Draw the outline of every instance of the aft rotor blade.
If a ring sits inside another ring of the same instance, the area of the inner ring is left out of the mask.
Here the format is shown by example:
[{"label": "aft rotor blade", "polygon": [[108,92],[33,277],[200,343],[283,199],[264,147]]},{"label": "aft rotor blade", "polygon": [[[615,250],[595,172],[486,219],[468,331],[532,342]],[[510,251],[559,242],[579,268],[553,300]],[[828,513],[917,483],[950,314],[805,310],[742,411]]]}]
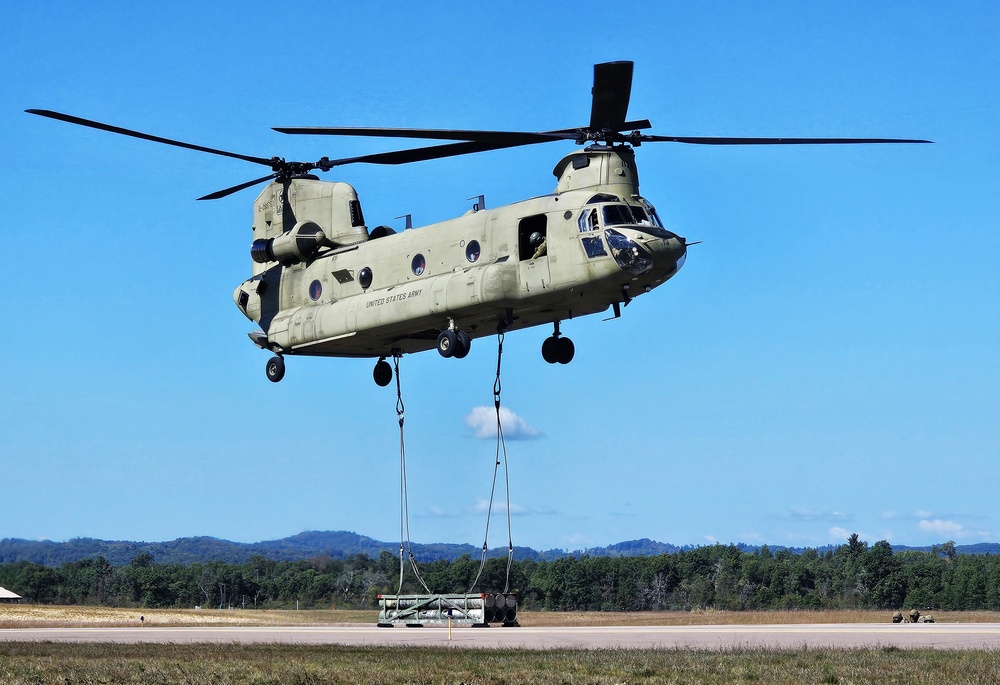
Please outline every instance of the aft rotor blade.
[{"label": "aft rotor blade", "polygon": [[207,147],[161,137],[62,113],[48,110],[34,109],[29,109],[25,112],[53,119],[117,134],[188,149],[242,160],[271,167],[274,167],[278,160],[261,158]]},{"label": "aft rotor blade", "polygon": [[638,138],[642,142],[674,142],[691,144],[716,145],[801,145],[828,144],[883,144],[906,143],[932,143],[933,141],[917,139],[871,138],[794,138],[772,137],[704,137],[643,135]]},{"label": "aft rotor blade", "polygon": [[260,183],[277,178],[281,172],[277,172],[264,177],[243,183],[223,190],[217,191],[196,199],[199,200],[209,200],[220,199],[227,196]]},{"label": "aft rotor blade", "polygon": [[619,131],[624,128],[630,96],[633,72],[633,63],[629,60],[597,64],[594,68],[594,83],[592,93],[592,109],[590,121],[590,131],[608,130]]}]

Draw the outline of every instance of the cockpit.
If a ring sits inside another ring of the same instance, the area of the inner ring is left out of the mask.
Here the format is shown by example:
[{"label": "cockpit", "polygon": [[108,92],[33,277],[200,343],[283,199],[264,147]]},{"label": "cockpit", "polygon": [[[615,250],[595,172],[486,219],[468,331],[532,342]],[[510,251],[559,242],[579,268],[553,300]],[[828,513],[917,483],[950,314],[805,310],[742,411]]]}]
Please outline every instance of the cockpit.
[{"label": "cockpit", "polygon": [[590,198],[586,206],[581,210],[578,220],[581,243],[588,257],[592,259],[610,254],[622,269],[638,276],[652,269],[661,255],[667,258],[672,273],[682,266],[686,255],[685,242],[675,234],[665,229],[654,207],[641,197],[635,197],[637,204],[630,204],[614,194],[599,193]]}]

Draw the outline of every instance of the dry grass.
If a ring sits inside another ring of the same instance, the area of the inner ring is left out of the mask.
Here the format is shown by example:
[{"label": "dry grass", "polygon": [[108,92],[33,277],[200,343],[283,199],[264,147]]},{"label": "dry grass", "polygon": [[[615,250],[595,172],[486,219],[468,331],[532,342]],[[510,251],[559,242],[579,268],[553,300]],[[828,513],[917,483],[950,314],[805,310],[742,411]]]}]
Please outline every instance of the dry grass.
[{"label": "dry grass", "polygon": [[[147,625],[172,626],[249,626],[373,624],[377,621],[377,612],[356,610],[321,610],[293,611],[289,610],[143,609],[71,606],[0,605],[0,628],[55,627],[118,627],[138,624],[143,616]],[[521,611],[518,618],[523,625],[540,626],[611,626],[779,624],[852,623],[884,623],[890,621],[891,611],[785,611],[733,612],[722,611],[660,612],[555,612]],[[1000,623],[1000,612],[945,612],[933,611],[936,621],[952,623]]]},{"label": "dry grass", "polygon": [[322,610],[300,611],[278,610],[154,609],[73,606],[23,605],[0,605],[0,628],[57,627],[119,627],[139,624],[142,617],[146,625],[169,626],[261,626],[354,623],[376,623],[377,611],[352,611]]},{"label": "dry grass", "polygon": [[393,648],[263,645],[127,645],[24,643],[0,643],[0,682],[9,685],[60,683],[106,683],[154,685],[174,683],[201,684],[371,683],[377,685],[456,683],[494,685],[524,683],[551,685],[570,683],[619,684],[685,683],[695,685],[718,683],[785,685],[812,683],[835,685],[859,683],[913,684],[960,683],[996,683],[1000,667],[1000,651],[952,651],[883,649],[839,650],[807,649],[775,650],[744,648],[721,652],[688,650],[479,650],[444,648]]}]

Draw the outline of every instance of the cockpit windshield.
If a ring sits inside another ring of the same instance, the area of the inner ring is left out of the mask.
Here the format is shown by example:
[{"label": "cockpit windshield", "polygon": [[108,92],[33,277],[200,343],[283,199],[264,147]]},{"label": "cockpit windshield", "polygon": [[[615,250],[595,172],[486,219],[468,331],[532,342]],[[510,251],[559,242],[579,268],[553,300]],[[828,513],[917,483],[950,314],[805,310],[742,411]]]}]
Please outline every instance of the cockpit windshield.
[{"label": "cockpit windshield", "polygon": [[623,225],[633,225],[648,226],[653,225],[644,208],[622,204],[610,204],[603,207],[603,217],[605,226]]},{"label": "cockpit windshield", "polygon": [[[665,230],[654,208],[642,199],[643,206],[628,205],[620,202],[612,204],[606,204],[600,207],[601,224],[605,227],[616,226],[628,226],[637,228],[644,232],[664,239],[670,237],[669,232]],[[585,209],[579,219],[581,232],[587,230],[593,230],[597,228],[597,209]]]},{"label": "cockpit windshield", "polygon": [[[659,238],[666,239],[672,236],[664,227],[654,207],[643,198],[637,197],[639,205],[626,204],[621,198],[606,194],[599,194],[592,197],[578,217],[579,232],[586,233],[613,226],[621,226],[632,227]],[[599,200],[602,204],[596,204]]]}]

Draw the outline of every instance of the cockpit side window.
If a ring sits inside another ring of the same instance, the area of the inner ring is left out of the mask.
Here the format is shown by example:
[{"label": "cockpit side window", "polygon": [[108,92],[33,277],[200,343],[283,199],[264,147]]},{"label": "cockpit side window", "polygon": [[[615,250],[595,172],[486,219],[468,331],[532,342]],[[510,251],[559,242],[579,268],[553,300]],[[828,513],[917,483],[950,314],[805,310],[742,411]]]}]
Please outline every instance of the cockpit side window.
[{"label": "cockpit side window", "polygon": [[665,228],[657,213],[655,207],[643,198],[638,198],[643,205],[654,227]]},{"label": "cockpit side window", "polygon": [[584,232],[596,230],[599,228],[597,208],[585,208],[578,219],[579,232]]}]

